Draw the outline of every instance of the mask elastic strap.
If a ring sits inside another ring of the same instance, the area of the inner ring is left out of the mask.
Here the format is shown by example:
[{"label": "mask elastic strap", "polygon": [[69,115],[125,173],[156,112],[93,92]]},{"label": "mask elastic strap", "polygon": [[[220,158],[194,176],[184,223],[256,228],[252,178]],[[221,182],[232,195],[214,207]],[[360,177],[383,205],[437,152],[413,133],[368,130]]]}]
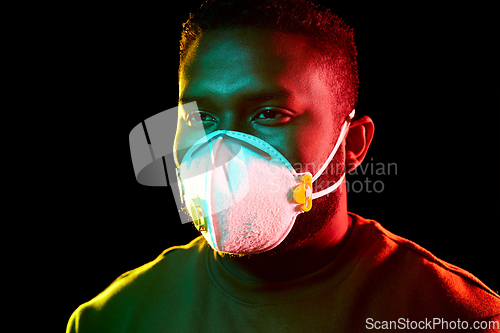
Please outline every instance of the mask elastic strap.
[{"label": "mask elastic strap", "polygon": [[338,188],[341,184],[343,181],[345,177],[345,172],[338,181],[333,185],[329,187],[328,188],[312,194],[312,198],[313,200],[328,194],[332,192]]},{"label": "mask elastic strap", "polygon": [[[312,181],[313,182],[317,180],[325,170],[328,166],[335,155],[343,140],[344,140],[349,128],[350,123],[353,118],[355,114],[354,108],[351,113],[347,116],[342,128],[338,139],[335,146],[330,155],[319,171],[313,176]],[[316,192],[311,195],[313,200],[320,197],[330,193],[334,191],[341,184],[345,177],[345,173],[343,173],[342,177],[333,185],[324,190]]]}]

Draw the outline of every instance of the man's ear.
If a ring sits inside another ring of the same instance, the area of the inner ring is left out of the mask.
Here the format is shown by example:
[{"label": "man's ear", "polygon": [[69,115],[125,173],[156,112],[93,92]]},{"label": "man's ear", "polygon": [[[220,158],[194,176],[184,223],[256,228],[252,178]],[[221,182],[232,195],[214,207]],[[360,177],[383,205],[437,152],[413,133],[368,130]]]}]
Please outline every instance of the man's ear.
[{"label": "man's ear", "polygon": [[364,158],[368,150],[368,148],[372,140],[374,132],[374,124],[371,118],[367,116],[360,116],[353,119],[350,126],[346,140],[346,164],[347,172],[350,172],[360,165]]}]

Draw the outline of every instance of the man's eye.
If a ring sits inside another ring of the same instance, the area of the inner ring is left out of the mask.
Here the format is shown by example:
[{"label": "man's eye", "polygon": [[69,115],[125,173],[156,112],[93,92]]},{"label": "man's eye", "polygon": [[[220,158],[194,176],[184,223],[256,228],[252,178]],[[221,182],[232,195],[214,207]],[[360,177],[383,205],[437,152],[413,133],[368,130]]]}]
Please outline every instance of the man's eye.
[{"label": "man's eye", "polygon": [[265,110],[264,112],[260,113],[258,119],[271,119],[275,118],[278,114],[278,112],[274,110]]},{"label": "man's eye", "polygon": [[291,117],[287,114],[276,110],[270,109],[266,109],[258,114],[253,120],[260,124],[268,126],[280,125],[286,123],[291,120]]},{"label": "man's eye", "polygon": [[199,126],[203,124],[203,126],[208,126],[216,122],[217,121],[215,118],[208,114],[203,112],[192,112],[192,113],[188,115],[186,120],[188,125],[191,126]]}]

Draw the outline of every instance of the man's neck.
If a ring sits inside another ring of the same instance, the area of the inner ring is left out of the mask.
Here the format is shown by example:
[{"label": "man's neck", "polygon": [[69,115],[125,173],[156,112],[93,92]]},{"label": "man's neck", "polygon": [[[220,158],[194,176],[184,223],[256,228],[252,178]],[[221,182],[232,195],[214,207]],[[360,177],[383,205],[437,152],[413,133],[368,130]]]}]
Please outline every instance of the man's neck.
[{"label": "man's neck", "polygon": [[218,256],[218,258],[225,267],[228,270],[234,275],[244,280],[252,282],[272,282],[289,280],[308,275],[321,269],[333,260],[341,250],[347,241],[352,222],[351,218],[347,213],[347,208],[338,210],[330,222],[326,224],[324,229],[314,235],[314,238],[303,242],[298,246],[287,249],[287,244],[282,244],[276,248],[270,251],[254,255],[239,256],[224,254]]}]

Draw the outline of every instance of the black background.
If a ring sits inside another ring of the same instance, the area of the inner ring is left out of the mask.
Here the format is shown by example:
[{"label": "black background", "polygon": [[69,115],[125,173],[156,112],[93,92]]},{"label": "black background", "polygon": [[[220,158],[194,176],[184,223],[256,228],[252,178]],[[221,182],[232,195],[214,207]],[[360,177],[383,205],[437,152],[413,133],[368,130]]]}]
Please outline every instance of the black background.
[{"label": "black background", "polygon": [[[500,190],[500,157],[498,69],[494,56],[495,25],[488,15],[493,8],[442,8],[405,5],[396,6],[362,5],[355,2],[348,5],[326,4],[354,29],[357,46],[360,81],[358,112],[369,115],[375,122],[375,135],[365,163],[397,163],[397,175],[367,175],[371,181],[382,180],[385,189],[380,193],[350,193],[348,203],[350,211],[378,221],[391,232],[414,241],[444,260],[470,271],[494,290],[500,290],[500,282],[497,275]],[[173,245],[185,244],[197,235],[193,225],[180,225],[170,189],[140,186],[135,180],[129,150],[128,135],[132,128],[146,118],[177,105],[177,79],[178,45],[182,23],[198,5],[199,1],[184,1],[158,7],[137,4],[75,9],[62,20],[73,27],[70,32],[64,32],[65,25],[56,26],[58,51],[54,62],[58,64],[59,90],[52,95],[64,111],[53,116],[57,136],[45,144],[55,151],[50,176],[45,179],[53,194],[47,199],[43,190],[37,194],[47,202],[41,212],[54,221],[43,227],[54,235],[46,244],[53,249],[47,260],[61,306],[57,311],[63,326],[77,306],[93,298],[121,274],[154,259],[165,249]],[[347,176],[350,182],[364,177]]]}]

